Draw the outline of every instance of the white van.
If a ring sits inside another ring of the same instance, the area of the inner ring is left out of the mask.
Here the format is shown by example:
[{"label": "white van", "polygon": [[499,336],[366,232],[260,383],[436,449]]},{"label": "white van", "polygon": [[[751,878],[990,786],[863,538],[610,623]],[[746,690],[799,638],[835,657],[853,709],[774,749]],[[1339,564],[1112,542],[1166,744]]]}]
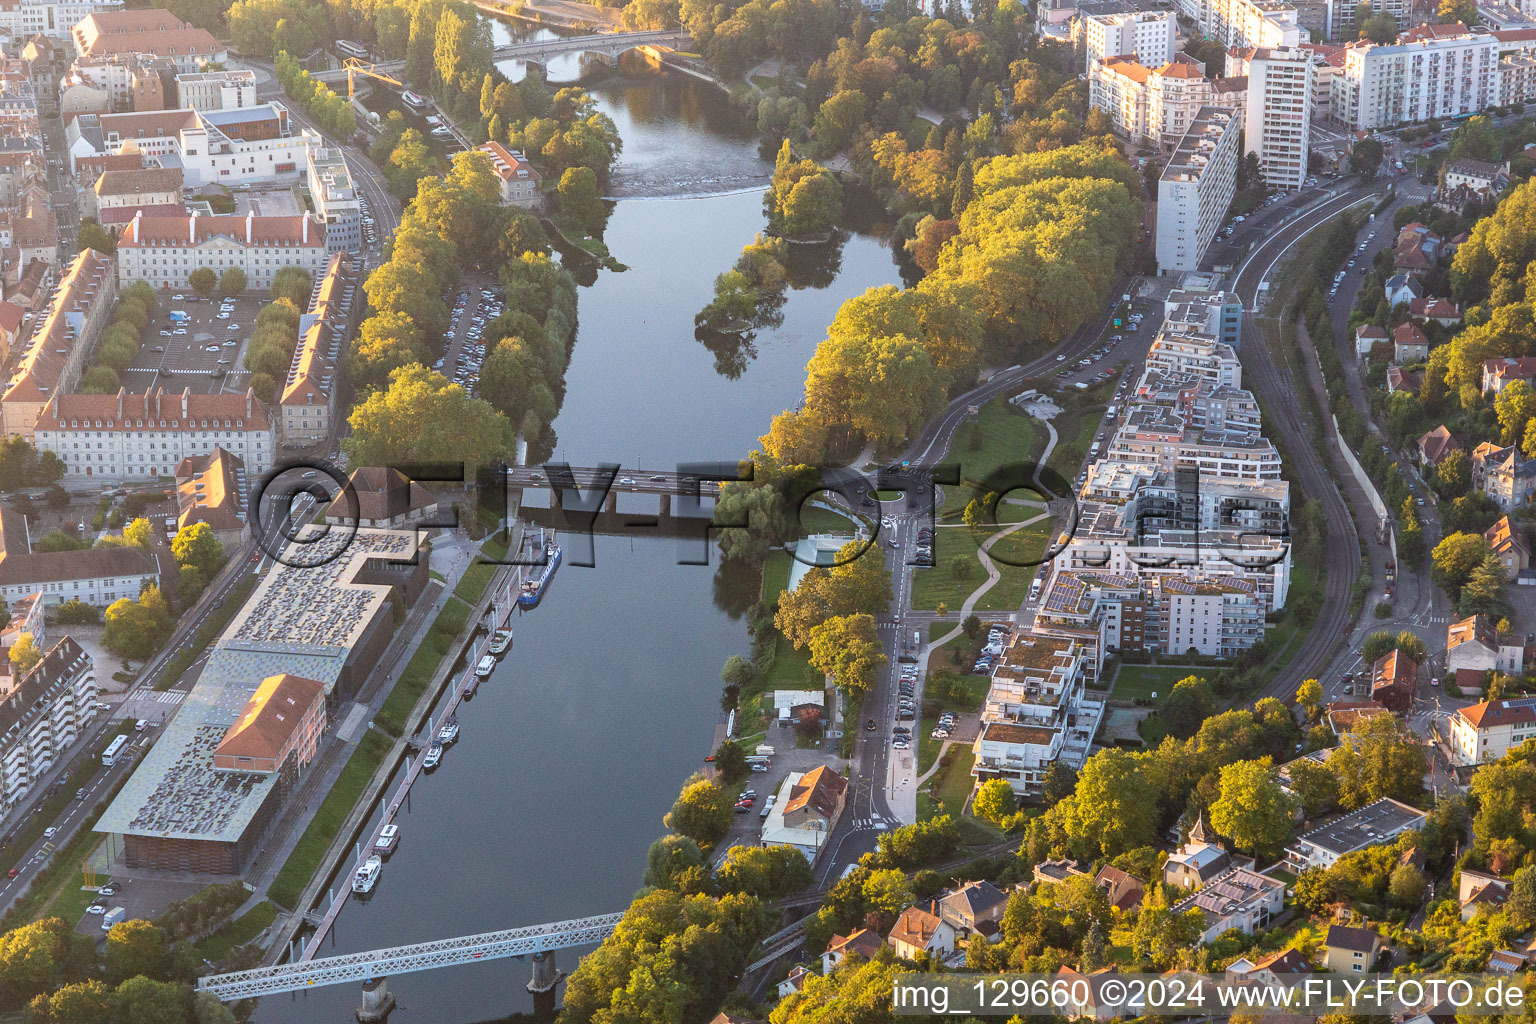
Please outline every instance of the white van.
[{"label": "white van", "polygon": [[1028,599],[1031,602],[1038,600],[1041,590],[1042,581],[1037,578],[1031,585],[1029,592]]}]

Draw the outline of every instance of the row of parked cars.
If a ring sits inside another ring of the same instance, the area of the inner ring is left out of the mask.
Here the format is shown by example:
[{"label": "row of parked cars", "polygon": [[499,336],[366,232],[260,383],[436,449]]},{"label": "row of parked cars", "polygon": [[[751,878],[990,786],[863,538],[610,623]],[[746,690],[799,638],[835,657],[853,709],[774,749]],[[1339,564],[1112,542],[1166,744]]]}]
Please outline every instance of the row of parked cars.
[{"label": "row of parked cars", "polygon": [[946,711],[940,715],[937,721],[936,726],[931,733],[931,737],[939,739],[945,739],[949,737],[953,729],[955,720],[953,712]]},{"label": "row of parked cars", "polygon": [[989,674],[996,663],[996,659],[1000,657],[1009,634],[1008,627],[1001,625],[994,625],[989,629],[987,643],[983,646],[980,655],[972,670],[974,674]]},{"label": "row of parked cars", "polygon": [[934,535],[932,528],[924,527],[919,529],[917,534],[916,561],[920,567],[932,567],[934,563],[933,548]]}]

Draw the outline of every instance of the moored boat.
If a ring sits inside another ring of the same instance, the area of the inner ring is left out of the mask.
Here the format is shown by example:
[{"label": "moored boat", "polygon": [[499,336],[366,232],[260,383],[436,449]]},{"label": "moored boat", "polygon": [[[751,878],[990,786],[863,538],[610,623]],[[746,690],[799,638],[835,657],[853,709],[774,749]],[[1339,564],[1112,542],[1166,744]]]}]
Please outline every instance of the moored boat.
[{"label": "moored boat", "polygon": [[357,868],[352,880],[352,888],[354,893],[358,895],[365,895],[371,892],[376,884],[382,869],[382,860],[378,855],[373,855]]}]

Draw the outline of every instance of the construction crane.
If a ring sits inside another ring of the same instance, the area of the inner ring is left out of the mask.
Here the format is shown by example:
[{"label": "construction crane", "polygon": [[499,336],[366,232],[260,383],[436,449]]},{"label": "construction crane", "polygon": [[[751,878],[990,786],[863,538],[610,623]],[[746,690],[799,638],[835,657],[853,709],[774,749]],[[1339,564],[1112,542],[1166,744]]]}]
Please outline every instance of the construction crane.
[{"label": "construction crane", "polygon": [[350,57],[343,60],[343,68],[347,71],[348,93],[349,102],[355,98],[355,78],[358,73],[404,89],[404,83],[379,70],[377,64]]}]

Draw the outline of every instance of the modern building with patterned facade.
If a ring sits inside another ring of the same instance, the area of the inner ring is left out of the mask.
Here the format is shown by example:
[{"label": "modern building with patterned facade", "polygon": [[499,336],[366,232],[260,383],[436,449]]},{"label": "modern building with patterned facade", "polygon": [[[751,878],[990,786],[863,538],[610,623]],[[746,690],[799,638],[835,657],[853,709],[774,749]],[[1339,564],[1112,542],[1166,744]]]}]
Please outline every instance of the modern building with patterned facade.
[{"label": "modern building with patterned facade", "polygon": [[[322,690],[326,713],[333,719],[381,662],[395,632],[395,621],[419,599],[429,577],[430,556],[419,547],[416,531],[359,530],[355,532],[310,527],[265,576],[216,643],[195,686],[94,829],[109,836],[109,855],[131,867],[237,874],[245,868],[296,781],[313,731],[289,738],[272,734],[267,745],[283,762],[273,771],[227,770],[215,760],[231,736],[271,677],[287,674],[311,681]],[[312,705],[301,700],[300,720],[314,724]]]}]

